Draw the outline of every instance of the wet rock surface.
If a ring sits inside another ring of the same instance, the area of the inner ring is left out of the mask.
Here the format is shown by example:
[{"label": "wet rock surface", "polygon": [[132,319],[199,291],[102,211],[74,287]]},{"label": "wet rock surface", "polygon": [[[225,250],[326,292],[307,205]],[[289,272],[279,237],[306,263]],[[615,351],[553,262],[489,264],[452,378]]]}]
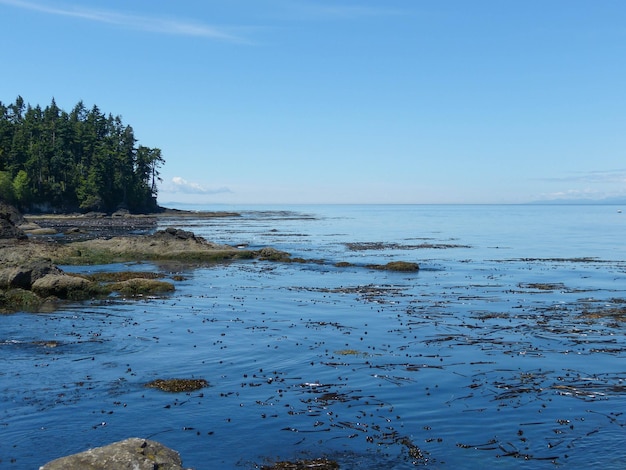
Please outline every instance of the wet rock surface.
[{"label": "wet rock surface", "polygon": [[179,454],[175,451],[155,441],[138,438],[131,438],[102,447],[93,448],[83,452],[54,460],[42,466],[39,470],[83,470],[87,469],[98,470],[183,470],[182,460]]}]

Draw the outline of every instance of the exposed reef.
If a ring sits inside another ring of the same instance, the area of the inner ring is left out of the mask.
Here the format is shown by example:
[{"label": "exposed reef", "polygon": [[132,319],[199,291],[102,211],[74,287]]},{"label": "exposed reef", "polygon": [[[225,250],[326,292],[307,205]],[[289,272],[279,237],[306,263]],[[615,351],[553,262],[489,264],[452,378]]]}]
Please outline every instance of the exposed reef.
[{"label": "exposed reef", "polygon": [[[123,262],[181,263],[194,265],[256,259],[260,261],[326,264],[325,260],[295,258],[288,253],[268,246],[257,250],[213,243],[189,231],[173,227],[156,231],[158,218],[174,221],[187,217],[203,218],[222,217],[238,217],[237,213],[200,213],[168,210],[154,215],[133,215],[121,213],[108,216],[104,214],[28,216],[24,218],[13,207],[3,203],[0,207],[2,226],[0,242],[0,314],[21,310],[30,311],[52,310],[61,301],[70,300],[74,301],[116,295],[133,298],[148,295],[161,295],[175,290],[176,277],[166,280],[154,273],[124,272],[85,275],[65,272],[58,265],[99,265]],[[395,261],[388,264],[360,266],[371,269],[407,272],[419,271],[418,263]],[[334,265],[339,268],[355,266],[347,262],[339,262]]]}]

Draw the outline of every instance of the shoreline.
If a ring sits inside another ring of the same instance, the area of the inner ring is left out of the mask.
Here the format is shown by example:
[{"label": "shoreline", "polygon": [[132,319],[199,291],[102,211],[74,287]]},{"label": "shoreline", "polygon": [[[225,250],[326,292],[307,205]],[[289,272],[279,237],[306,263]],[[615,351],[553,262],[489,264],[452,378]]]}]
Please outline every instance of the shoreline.
[{"label": "shoreline", "polygon": [[[23,310],[36,312],[62,300],[74,301],[107,296],[114,292],[129,292],[136,297],[175,290],[174,283],[147,278],[139,272],[133,278],[121,271],[118,278],[105,282],[76,274],[67,274],[58,266],[69,265],[83,266],[130,262],[180,263],[191,266],[229,262],[240,260],[252,260],[289,263],[304,263],[327,264],[326,260],[292,258],[291,254],[268,246],[256,250],[208,241],[192,232],[171,226],[157,230],[159,220],[178,220],[182,218],[208,219],[219,217],[240,217],[236,212],[198,212],[174,210],[166,210],[161,213],[133,215],[125,212],[115,215],[93,214],[71,214],[13,215],[14,221],[2,214],[10,233],[0,240],[0,314]],[[417,272],[420,266],[415,262],[395,261],[382,265],[362,265],[367,269],[407,272]],[[338,261],[331,264],[338,268],[351,267],[351,263]]]},{"label": "shoreline", "polygon": [[135,297],[175,291],[174,283],[152,278],[145,273],[135,273],[131,276],[123,272],[105,281],[87,276],[65,273],[59,265],[81,265],[108,264],[118,262],[179,262],[193,265],[207,263],[226,262],[237,259],[263,258],[259,253],[230,246],[212,243],[190,232],[172,227],[157,231],[159,219],[235,217],[239,214],[210,212],[200,213],[167,209],[155,214],[133,214],[123,211],[110,215],[99,213],[77,214],[21,214],[10,206],[3,204],[0,213],[4,225],[0,242],[0,313],[10,313],[22,310],[32,312],[53,310],[60,301],[74,301],[107,296],[116,291]]}]

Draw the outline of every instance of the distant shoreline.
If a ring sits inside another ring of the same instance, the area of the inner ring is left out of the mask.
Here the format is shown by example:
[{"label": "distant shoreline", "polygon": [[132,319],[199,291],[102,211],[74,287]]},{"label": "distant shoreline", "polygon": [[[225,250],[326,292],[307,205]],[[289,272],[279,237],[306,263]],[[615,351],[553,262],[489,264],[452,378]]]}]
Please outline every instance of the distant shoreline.
[{"label": "distant shoreline", "polygon": [[134,214],[122,211],[111,214],[92,212],[83,214],[78,213],[27,214],[23,216],[26,223],[20,227],[32,236],[47,236],[59,234],[64,234],[65,241],[82,240],[87,238],[137,235],[147,234],[154,231],[160,221],[169,219],[173,220],[177,219],[198,218],[202,219],[240,217],[240,213],[227,211],[190,211],[164,208],[165,209],[157,213],[141,214]]}]

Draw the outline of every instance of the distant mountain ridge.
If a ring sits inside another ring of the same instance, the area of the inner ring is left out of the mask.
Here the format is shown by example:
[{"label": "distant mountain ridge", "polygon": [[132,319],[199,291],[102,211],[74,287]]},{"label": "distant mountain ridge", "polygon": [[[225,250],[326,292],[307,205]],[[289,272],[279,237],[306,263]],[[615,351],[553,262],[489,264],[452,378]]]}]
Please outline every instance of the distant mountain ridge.
[{"label": "distant mountain ridge", "polygon": [[626,197],[611,197],[613,198],[595,199],[587,199],[583,198],[579,199],[563,199],[543,200],[539,200],[530,202],[530,204],[545,205],[622,205],[626,206]]}]

